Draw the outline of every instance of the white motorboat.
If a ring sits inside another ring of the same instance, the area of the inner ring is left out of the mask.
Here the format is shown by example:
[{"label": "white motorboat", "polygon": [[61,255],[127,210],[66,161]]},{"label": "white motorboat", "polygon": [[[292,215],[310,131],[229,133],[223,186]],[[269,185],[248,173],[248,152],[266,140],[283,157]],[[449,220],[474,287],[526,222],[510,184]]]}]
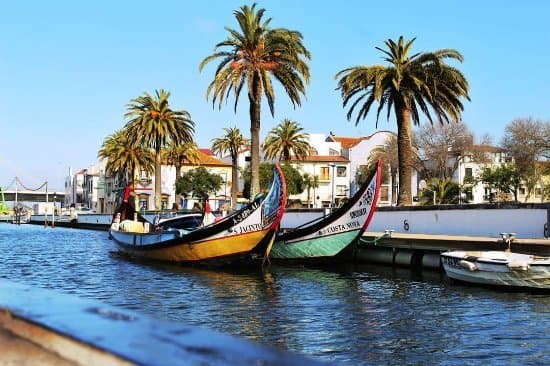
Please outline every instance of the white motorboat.
[{"label": "white motorboat", "polygon": [[526,254],[514,253],[508,250],[503,251],[452,251],[441,253],[442,263],[448,277],[452,279],[471,283],[487,285],[505,286],[525,288],[550,289],[550,257],[544,257]]}]

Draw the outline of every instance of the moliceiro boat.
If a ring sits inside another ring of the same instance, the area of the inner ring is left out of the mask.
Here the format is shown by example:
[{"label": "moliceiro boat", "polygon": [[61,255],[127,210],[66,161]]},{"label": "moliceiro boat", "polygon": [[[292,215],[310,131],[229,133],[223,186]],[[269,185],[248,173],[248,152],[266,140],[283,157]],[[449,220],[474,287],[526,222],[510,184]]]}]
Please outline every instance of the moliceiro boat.
[{"label": "moliceiro boat", "polygon": [[514,253],[507,250],[505,251],[482,251],[478,252],[456,251],[445,252],[441,254],[442,263],[445,271],[448,277],[454,280],[483,285],[505,286],[509,287],[522,288],[543,289],[550,290],[550,257],[542,257],[526,254]]},{"label": "moliceiro boat", "polygon": [[380,189],[381,160],[376,165],[371,171],[364,183],[351,199],[342,206],[326,216],[293,229],[281,231],[277,236],[270,255],[271,259],[280,260],[320,260],[334,257],[350,245],[355,243],[367,228],[375,211]]},{"label": "moliceiro boat", "polygon": [[144,227],[149,225],[126,220],[118,224],[113,224],[110,230],[110,235],[117,245],[120,252],[129,256],[151,260],[176,262],[184,264],[223,265],[246,265],[264,263],[270,251],[282,217],[286,203],[286,184],[279,165],[274,165],[274,177],[269,191],[257,198],[251,203],[242,209],[211,224],[188,230],[172,227],[165,225],[146,233]]}]

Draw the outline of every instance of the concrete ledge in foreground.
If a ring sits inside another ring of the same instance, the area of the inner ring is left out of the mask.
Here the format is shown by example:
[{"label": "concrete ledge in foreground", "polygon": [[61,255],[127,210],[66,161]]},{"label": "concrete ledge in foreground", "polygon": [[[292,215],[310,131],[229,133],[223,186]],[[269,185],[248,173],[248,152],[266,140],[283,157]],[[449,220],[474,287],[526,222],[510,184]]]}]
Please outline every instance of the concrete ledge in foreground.
[{"label": "concrete ledge in foreground", "polygon": [[157,319],[100,303],[4,280],[0,280],[0,364],[85,365],[127,365],[131,364],[168,365],[319,365],[320,363],[295,354],[197,327]]}]

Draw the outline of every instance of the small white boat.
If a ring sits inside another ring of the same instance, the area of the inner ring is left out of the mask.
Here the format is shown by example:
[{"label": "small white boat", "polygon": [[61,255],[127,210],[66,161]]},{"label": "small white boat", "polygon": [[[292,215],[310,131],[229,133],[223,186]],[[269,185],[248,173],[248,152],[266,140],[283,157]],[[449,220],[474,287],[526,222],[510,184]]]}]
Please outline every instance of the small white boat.
[{"label": "small white boat", "polygon": [[533,255],[514,253],[507,250],[505,251],[452,251],[441,253],[442,263],[448,277],[455,280],[477,284],[514,287],[521,288],[550,289],[550,257],[542,257]]}]

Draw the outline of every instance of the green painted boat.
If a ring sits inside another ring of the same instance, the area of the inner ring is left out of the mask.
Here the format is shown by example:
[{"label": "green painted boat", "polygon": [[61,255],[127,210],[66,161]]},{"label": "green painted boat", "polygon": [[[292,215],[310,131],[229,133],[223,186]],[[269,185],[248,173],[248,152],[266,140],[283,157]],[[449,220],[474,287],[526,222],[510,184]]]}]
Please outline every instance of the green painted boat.
[{"label": "green painted boat", "polygon": [[276,260],[321,260],[336,256],[349,246],[355,243],[367,228],[375,211],[380,189],[381,161],[378,161],[363,184],[353,197],[345,204],[328,215],[293,229],[279,232],[270,253],[270,258]]}]

